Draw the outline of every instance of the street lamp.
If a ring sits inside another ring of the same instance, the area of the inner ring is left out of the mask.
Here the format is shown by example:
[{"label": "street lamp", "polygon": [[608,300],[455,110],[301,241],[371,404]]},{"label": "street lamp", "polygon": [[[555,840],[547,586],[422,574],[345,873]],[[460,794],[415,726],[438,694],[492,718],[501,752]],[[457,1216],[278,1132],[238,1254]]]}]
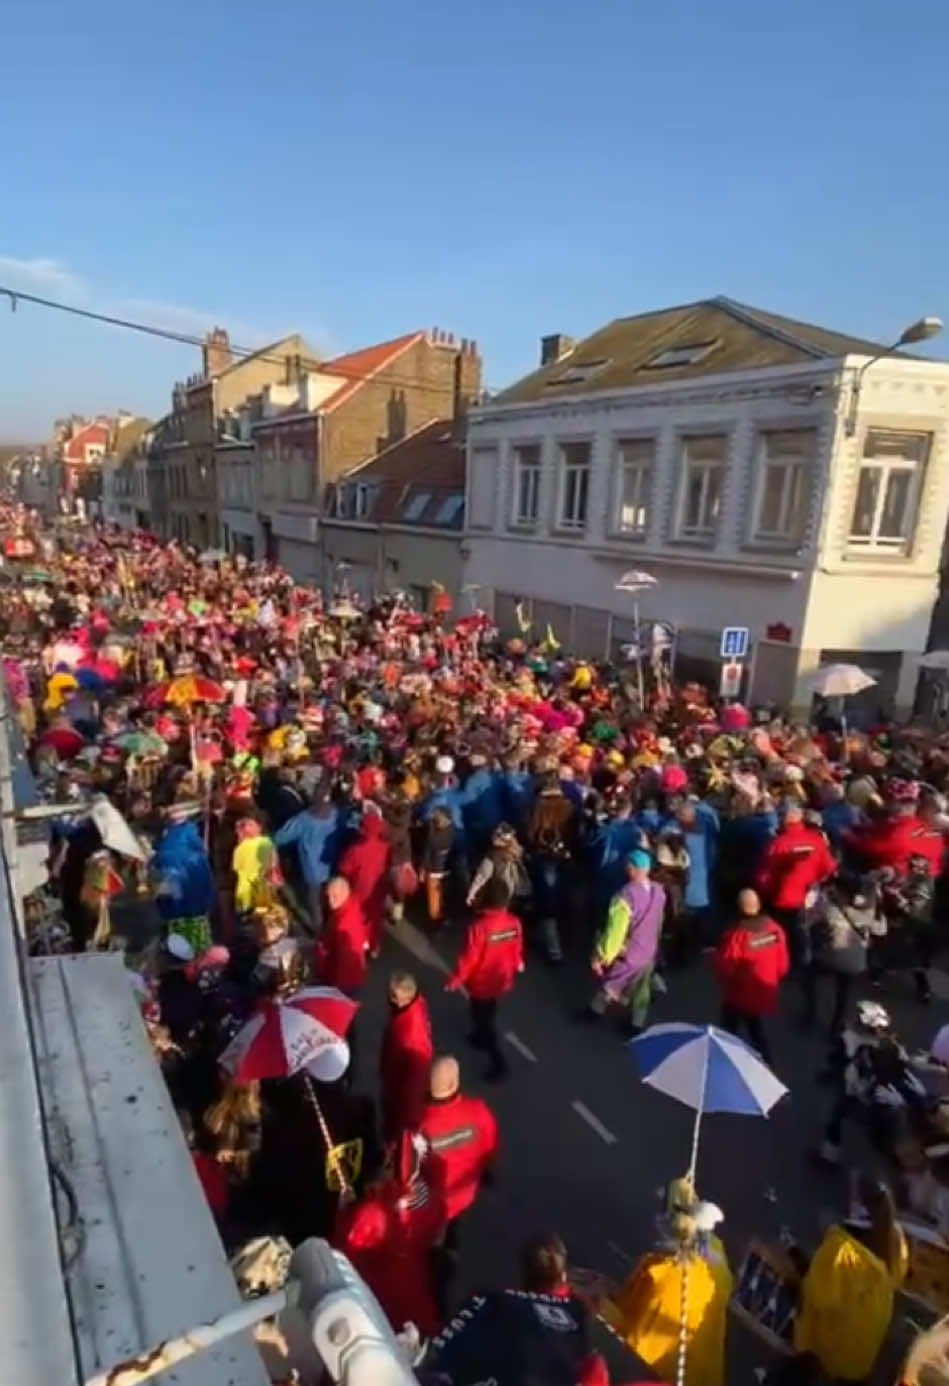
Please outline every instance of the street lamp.
[{"label": "street lamp", "polygon": [[944,322],[937,316],[926,316],[907,326],[898,339],[892,346],[882,349],[869,359],[857,372],[852,386],[846,425],[846,436],[851,437],[855,434],[856,430],[860,393],[864,374],[875,362],[904,346],[915,344],[932,339],[941,332]]}]

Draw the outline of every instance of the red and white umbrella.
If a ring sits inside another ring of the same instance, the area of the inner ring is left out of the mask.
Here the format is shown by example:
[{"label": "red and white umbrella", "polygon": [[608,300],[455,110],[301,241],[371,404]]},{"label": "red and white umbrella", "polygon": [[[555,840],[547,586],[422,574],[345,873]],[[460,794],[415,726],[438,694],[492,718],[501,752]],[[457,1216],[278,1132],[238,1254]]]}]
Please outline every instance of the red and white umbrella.
[{"label": "red and white umbrella", "polygon": [[359,1006],[334,987],[313,987],[301,990],[285,1000],[269,1001],[238,1031],[220,1057],[220,1063],[235,1082],[246,1083],[260,1079],[286,1077],[304,1070],[318,1080],[330,1082],[342,1076],[349,1062],[349,1049],[345,1037]]}]

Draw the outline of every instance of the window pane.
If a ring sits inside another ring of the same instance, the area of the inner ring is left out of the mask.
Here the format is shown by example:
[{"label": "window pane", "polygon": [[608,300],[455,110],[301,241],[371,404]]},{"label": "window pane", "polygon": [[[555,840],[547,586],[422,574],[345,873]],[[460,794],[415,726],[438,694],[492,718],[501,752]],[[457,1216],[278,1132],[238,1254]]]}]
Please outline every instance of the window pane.
[{"label": "window pane", "polygon": [[803,539],[806,533],[808,513],[808,484],[809,468],[805,465],[799,465],[790,469],[789,491],[786,500],[786,512],[785,531],[788,537],[797,540]]},{"label": "window pane", "polygon": [[908,469],[892,469],[888,476],[877,536],[882,539],[901,539],[907,537],[913,472]]},{"label": "window pane", "polygon": [[705,497],[703,523],[704,529],[713,529],[717,523],[720,509],[722,484],[722,468],[716,467],[707,468],[707,483]]},{"label": "window pane", "polygon": [[782,466],[771,465],[766,467],[759,517],[758,532],[764,535],[776,535],[782,533],[782,505],[787,474],[787,469]]},{"label": "window pane", "polygon": [[851,527],[851,536],[859,538],[871,538],[873,534],[873,526],[880,486],[881,472],[878,467],[862,467],[860,474]]},{"label": "window pane", "polygon": [[690,531],[698,530],[702,523],[702,501],[704,478],[704,471],[700,468],[690,468],[687,478],[687,485],[683,517],[683,528]]},{"label": "window pane", "polygon": [[585,467],[576,471],[578,485],[577,504],[575,514],[575,519],[579,525],[585,525],[586,522],[589,470]]},{"label": "window pane", "polygon": [[648,496],[650,481],[650,468],[646,466],[625,466],[622,471],[619,524],[622,531],[640,531],[646,529]]}]

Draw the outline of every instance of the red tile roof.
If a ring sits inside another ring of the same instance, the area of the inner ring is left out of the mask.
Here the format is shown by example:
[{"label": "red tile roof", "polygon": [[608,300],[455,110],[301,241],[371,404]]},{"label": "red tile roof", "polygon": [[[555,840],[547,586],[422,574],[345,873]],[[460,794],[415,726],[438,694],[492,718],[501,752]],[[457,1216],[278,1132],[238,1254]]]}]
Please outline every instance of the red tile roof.
[{"label": "red tile roof", "polygon": [[108,446],[110,430],[108,424],[97,422],[91,422],[78,429],[74,436],[64,444],[63,453],[64,460],[68,462],[85,462],[85,448],[89,443]]},{"label": "red tile roof", "polygon": [[333,408],[354,393],[364,381],[388,365],[409,347],[424,338],[424,332],[417,331],[401,337],[346,354],[320,364],[319,369],[320,374],[340,375],[346,381],[338,390],[324,400],[319,407],[323,411]]}]

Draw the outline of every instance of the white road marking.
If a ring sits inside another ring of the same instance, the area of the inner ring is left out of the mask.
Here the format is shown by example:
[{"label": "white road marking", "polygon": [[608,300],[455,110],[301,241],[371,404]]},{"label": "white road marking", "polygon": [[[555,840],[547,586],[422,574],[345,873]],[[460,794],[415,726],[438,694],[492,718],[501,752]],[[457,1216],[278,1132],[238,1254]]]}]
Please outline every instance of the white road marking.
[{"label": "white road marking", "polygon": [[512,1031],[509,1031],[504,1033],[504,1039],[523,1057],[527,1060],[533,1063],[537,1063],[538,1059],[531,1049]]},{"label": "white road marking", "polygon": [[404,919],[397,922],[390,922],[387,927],[390,934],[420,961],[446,975],[450,975],[452,969],[422,931],[414,925]]},{"label": "white road marking", "polygon": [[600,1137],[606,1144],[611,1145],[616,1143],[617,1137],[600,1122],[598,1118],[579,1100],[573,1100],[571,1106],[577,1113]]}]

